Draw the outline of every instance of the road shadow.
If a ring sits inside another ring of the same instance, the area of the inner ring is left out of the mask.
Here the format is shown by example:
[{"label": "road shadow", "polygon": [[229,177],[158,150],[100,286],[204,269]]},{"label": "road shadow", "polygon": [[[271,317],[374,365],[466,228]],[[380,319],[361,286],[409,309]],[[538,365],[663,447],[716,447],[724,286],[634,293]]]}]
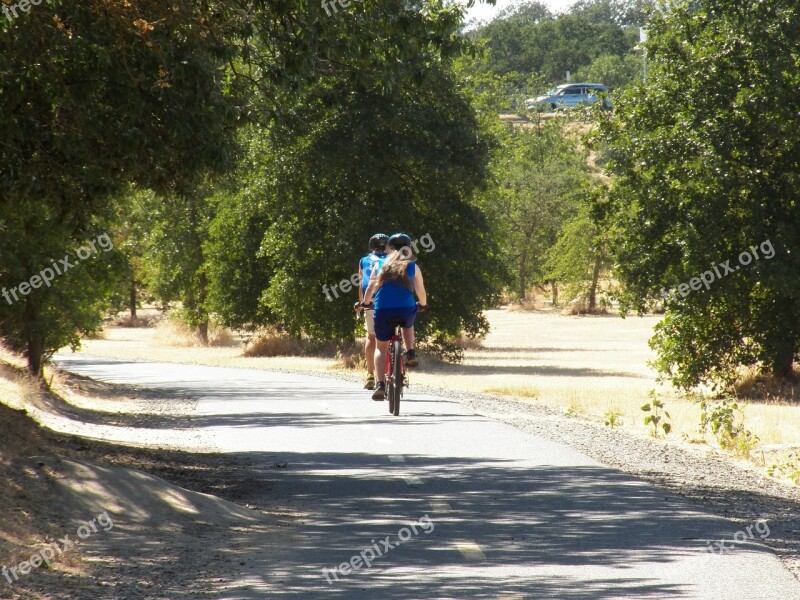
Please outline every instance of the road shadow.
[{"label": "road shadow", "polygon": [[[515,461],[472,460],[461,457],[406,456],[406,462],[398,465],[379,455],[354,453],[247,453],[210,459],[206,465],[190,454],[160,452],[155,469],[156,475],[264,512],[265,524],[226,528],[205,522],[204,516],[166,521],[147,514],[147,506],[137,507],[134,499],[120,498],[129,510],[111,513],[126,541],[110,539],[99,561],[118,562],[115,546],[124,548],[125,573],[145,572],[163,584],[154,597],[185,598],[331,598],[338,599],[391,598],[417,600],[424,598],[514,598],[539,599],[696,598],[695,588],[664,583],[660,573],[674,569],[675,561],[692,555],[699,569],[713,571],[723,558],[706,552],[707,540],[731,540],[741,526],[697,510],[690,503],[606,467],[522,467]],[[377,544],[380,551],[369,568],[362,566],[354,572],[330,571]],[[129,597],[136,584],[121,580],[110,594],[93,597]],[[736,546],[737,553],[770,553],[757,539]],[[407,540],[388,549],[377,541],[406,536]],[[424,487],[410,487],[406,480],[410,475],[424,479]],[[479,544],[483,557],[467,557],[472,544]],[[633,567],[646,566],[653,576],[633,575]],[[65,505],[77,506],[79,498],[64,498]],[[197,552],[209,558],[205,563],[192,559]],[[416,523],[416,534],[400,533]],[[162,583],[174,575],[174,584]]]}]

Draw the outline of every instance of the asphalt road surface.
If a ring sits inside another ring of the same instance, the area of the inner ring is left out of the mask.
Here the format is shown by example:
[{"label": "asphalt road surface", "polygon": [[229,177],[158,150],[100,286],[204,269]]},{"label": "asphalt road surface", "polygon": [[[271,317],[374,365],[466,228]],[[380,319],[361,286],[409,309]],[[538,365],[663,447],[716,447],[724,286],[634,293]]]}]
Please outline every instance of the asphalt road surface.
[{"label": "asphalt road surface", "polygon": [[[474,414],[454,400],[409,391],[401,405],[401,417],[389,416],[387,403],[374,402],[358,385],[329,378],[250,370],[123,361],[68,355],[59,358],[61,366],[82,375],[110,382],[153,386],[170,393],[188,394],[199,400],[192,421],[205,442],[222,452],[245,455],[277,483],[272,493],[292,504],[303,517],[291,533],[270,542],[270,553],[244,567],[233,581],[208,593],[214,598],[455,599],[501,599],[734,598],[788,600],[800,598],[800,585],[760,540],[761,524],[743,526],[704,512],[685,501],[603,465],[574,450]],[[260,548],[268,542],[242,534],[243,543]]]}]

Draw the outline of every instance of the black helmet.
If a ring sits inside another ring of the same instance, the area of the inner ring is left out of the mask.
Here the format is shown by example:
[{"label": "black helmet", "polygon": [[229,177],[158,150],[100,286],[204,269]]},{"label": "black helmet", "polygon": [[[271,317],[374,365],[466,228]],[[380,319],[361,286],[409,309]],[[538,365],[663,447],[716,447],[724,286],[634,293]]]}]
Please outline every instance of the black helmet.
[{"label": "black helmet", "polygon": [[397,233],[388,238],[388,246],[396,250],[399,250],[404,247],[411,247],[412,243],[411,239],[408,235],[401,233]]},{"label": "black helmet", "polygon": [[374,251],[377,250],[384,250],[390,238],[385,234],[379,233],[372,236],[369,241],[369,249]]}]

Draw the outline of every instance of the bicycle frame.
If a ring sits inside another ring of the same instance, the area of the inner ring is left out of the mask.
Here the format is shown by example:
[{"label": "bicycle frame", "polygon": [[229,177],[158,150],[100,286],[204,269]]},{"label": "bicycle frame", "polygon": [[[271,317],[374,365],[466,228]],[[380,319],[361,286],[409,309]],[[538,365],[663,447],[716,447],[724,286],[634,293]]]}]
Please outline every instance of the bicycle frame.
[{"label": "bicycle frame", "polygon": [[[405,376],[405,361],[403,355],[403,342],[401,326],[397,325],[393,337],[389,340],[388,353],[386,360],[386,371],[387,393],[389,397],[389,412],[395,416],[399,416],[399,406],[403,391]],[[399,358],[399,368],[395,372],[395,345],[399,344],[399,350],[397,354]],[[397,372],[397,378],[394,376]]]}]

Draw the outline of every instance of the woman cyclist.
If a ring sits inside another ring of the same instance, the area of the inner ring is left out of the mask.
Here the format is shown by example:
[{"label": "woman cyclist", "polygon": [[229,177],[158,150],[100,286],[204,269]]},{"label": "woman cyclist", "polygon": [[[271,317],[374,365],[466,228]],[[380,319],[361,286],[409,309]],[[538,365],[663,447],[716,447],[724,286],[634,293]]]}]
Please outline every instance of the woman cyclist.
[{"label": "woman cyclist", "polygon": [[[379,268],[374,271],[368,287],[364,295],[363,304],[369,306],[374,296],[374,320],[376,340],[375,363],[378,381],[372,397],[375,401],[385,399],[386,382],[385,377],[385,368],[389,342],[394,334],[394,327],[388,323],[394,319],[402,318],[405,322],[402,332],[407,351],[406,356],[406,365],[412,367],[418,364],[416,353],[414,335],[414,323],[418,309],[423,310],[427,309],[427,297],[421,270],[413,260],[412,243],[410,237],[404,234],[395,234],[389,238],[387,245],[388,256],[379,262]],[[415,300],[415,294],[419,301],[419,306]]]}]

